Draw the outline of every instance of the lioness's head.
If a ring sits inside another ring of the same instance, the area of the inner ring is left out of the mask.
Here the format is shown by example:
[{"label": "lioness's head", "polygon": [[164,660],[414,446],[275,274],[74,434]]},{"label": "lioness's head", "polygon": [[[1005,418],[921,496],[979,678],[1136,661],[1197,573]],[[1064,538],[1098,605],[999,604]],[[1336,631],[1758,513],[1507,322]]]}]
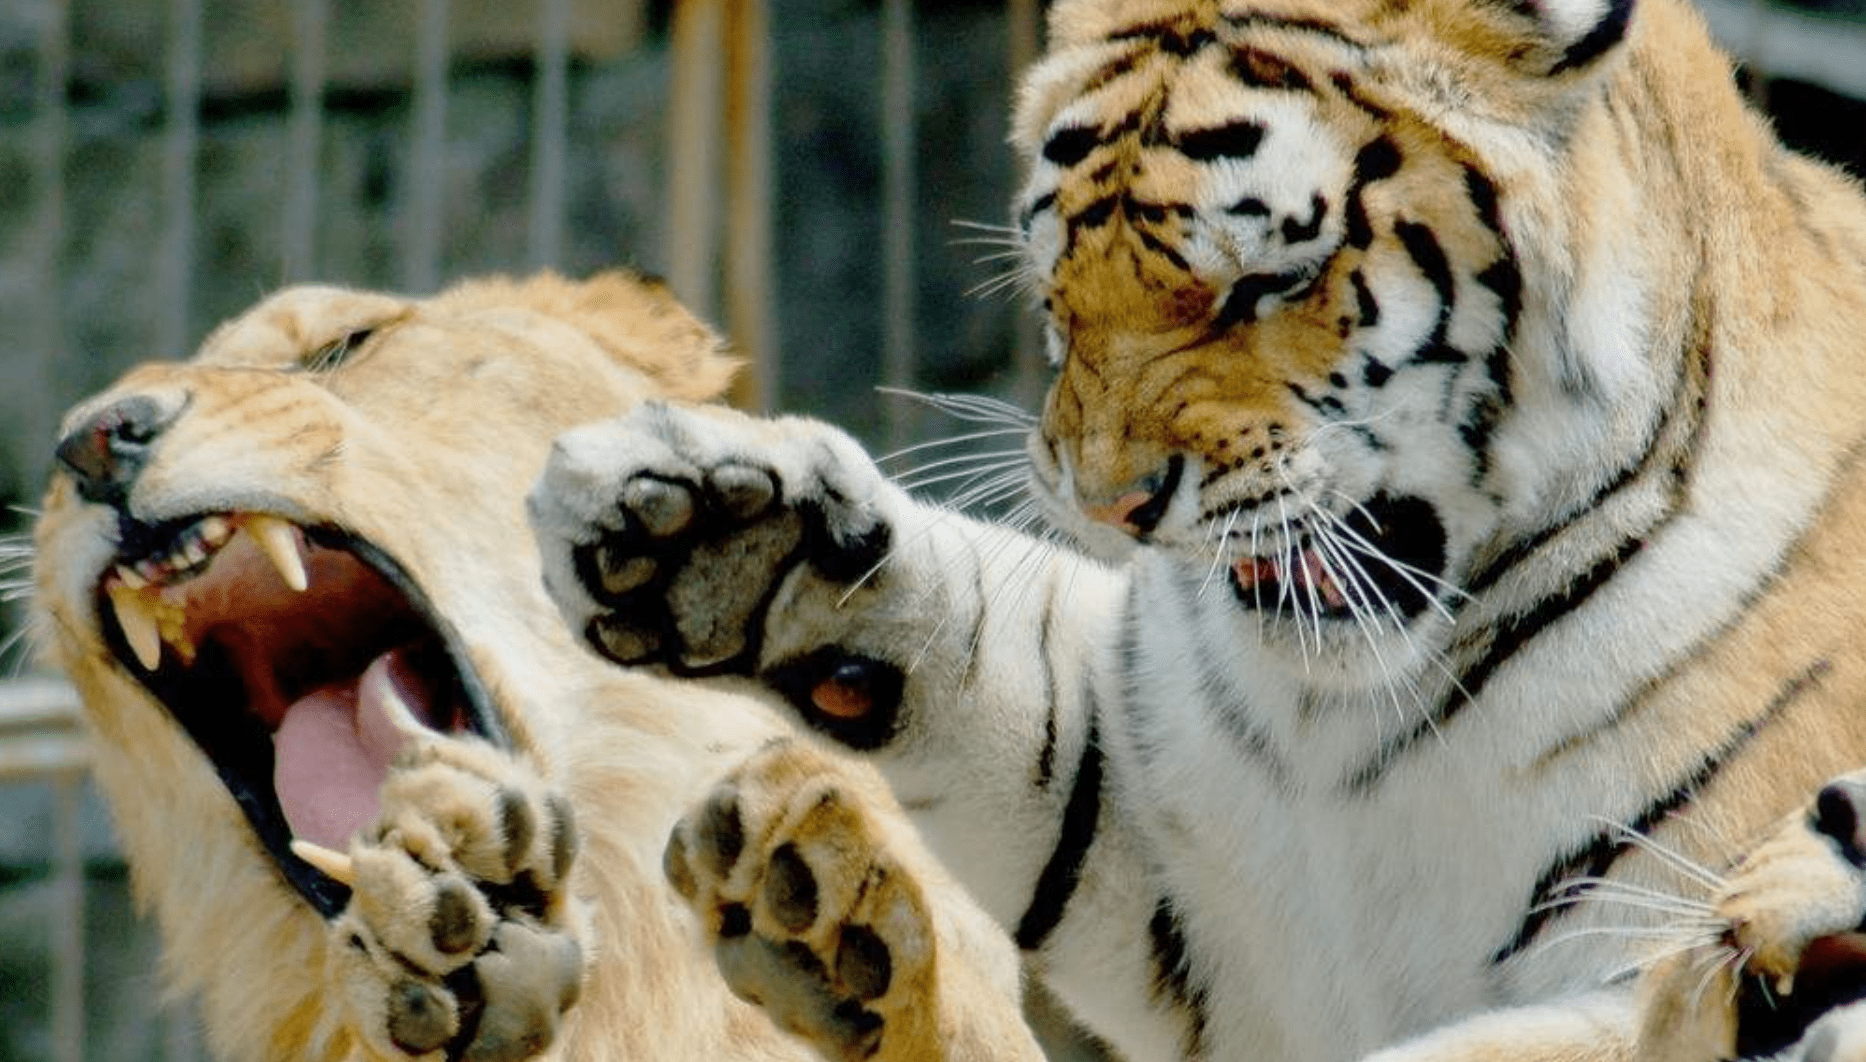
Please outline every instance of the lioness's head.
[{"label": "lioness's head", "polygon": [[[699,399],[717,395],[732,371],[715,338],[656,285],[611,274],[579,285],[553,277],[472,282],[422,301],[317,286],[285,290],[214,331],[189,362],[146,364],[66,416],[35,541],[38,618],[58,663],[77,683],[99,743],[98,765],[133,865],[209,860],[234,879],[279,874],[323,915],[342,908],[348,890],[292,853],[294,837],[335,849],[371,818],[386,766],[411,726],[473,734],[527,752],[537,743],[539,718],[513,710],[514,698],[549,704],[554,660],[567,644],[543,595],[522,500],[558,431],[615,412],[650,394]],[[189,874],[138,875],[143,891],[188,887]]]}]

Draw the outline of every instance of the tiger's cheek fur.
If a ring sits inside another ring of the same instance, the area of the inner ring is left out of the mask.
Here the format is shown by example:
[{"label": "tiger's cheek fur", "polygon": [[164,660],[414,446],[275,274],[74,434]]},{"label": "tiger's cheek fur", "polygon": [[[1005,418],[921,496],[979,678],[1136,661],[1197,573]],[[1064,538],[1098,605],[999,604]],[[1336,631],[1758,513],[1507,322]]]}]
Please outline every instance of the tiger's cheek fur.
[{"label": "tiger's cheek fur", "polygon": [[1088,124],[1073,103],[1051,119],[1034,151],[1024,222],[1060,349],[1060,370],[1045,409],[1036,467],[1059,516],[1089,540],[1081,515],[1122,511],[1122,501],[1178,487],[1176,468],[1190,472],[1189,503],[1161,531],[1161,541],[1210,540],[1205,525],[1258,513],[1287,493],[1311,504],[1329,496],[1364,500],[1382,491],[1428,498],[1467,549],[1492,530],[1504,494],[1489,449],[1498,417],[1511,398],[1510,341],[1520,309],[1522,277],[1498,209],[1498,193],[1470,150],[1378,96],[1339,55],[1300,65],[1239,42],[1207,44],[1189,55],[1116,56],[1089,70],[1065,66],[1064,75],[1087,79],[1082,91],[1126,102],[1131,117],[1115,124]]}]

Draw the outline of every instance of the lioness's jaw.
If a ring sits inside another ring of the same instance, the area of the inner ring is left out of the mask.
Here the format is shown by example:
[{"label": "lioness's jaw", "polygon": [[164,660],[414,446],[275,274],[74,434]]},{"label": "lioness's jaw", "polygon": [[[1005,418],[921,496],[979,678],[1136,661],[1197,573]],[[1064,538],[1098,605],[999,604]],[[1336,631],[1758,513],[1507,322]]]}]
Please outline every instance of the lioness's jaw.
[{"label": "lioness's jaw", "polygon": [[118,510],[118,551],[97,579],[95,595],[101,635],[118,668],[143,686],[206,755],[263,845],[293,887],[326,917],[340,911],[349,898],[346,884],[292,850],[294,840],[337,851],[375,818],[377,792],[389,764],[417,732],[468,733],[504,745],[505,729],[451,628],[404,569],[384,549],[329,525],[302,527],[266,513],[218,512],[150,527]]}]

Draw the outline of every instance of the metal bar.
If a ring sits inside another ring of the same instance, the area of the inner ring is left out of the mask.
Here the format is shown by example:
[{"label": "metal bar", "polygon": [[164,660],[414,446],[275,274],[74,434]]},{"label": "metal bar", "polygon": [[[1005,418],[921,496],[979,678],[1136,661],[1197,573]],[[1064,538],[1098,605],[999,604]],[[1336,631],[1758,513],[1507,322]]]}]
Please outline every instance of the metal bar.
[{"label": "metal bar", "polygon": [[[912,388],[916,381],[916,275],[914,265],[914,235],[917,170],[915,154],[917,139],[914,98],[915,64],[912,0],[884,0],[882,11],[882,156],[883,380],[889,387]],[[910,404],[889,419],[889,446],[894,449],[913,438],[918,418]]]},{"label": "metal bar", "polygon": [[780,399],[781,364],[772,291],[772,207],[771,83],[768,0],[732,0],[727,60],[727,168],[726,324],[737,352],[749,361],[749,369],[736,380],[732,400],[744,409],[768,409]]},{"label": "metal bar", "polygon": [[165,216],[156,265],[162,304],[157,310],[156,351],[166,356],[180,356],[187,349],[191,320],[194,238],[202,44],[202,0],[173,0],[165,88],[166,121],[163,142],[163,192]]},{"label": "metal bar", "polygon": [[54,796],[53,831],[56,907],[59,912],[51,928],[53,960],[53,1034],[54,1058],[59,1062],[82,1062],[84,1022],[84,873],[80,833],[84,774],[68,770],[57,774],[53,783]]},{"label": "metal bar", "polygon": [[[65,227],[65,161],[68,135],[67,89],[70,67],[69,21],[66,0],[46,0],[37,47],[32,126],[30,132],[33,198],[26,245],[31,321],[27,334],[32,349],[20,352],[24,372],[16,379],[27,396],[52,394],[50,384],[64,350],[63,252]],[[20,439],[50,439],[56,414],[44,400],[31,398],[11,405],[13,415],[31,419],[20,427]]]},{"label": "metal bar", "polygon": [[529,183],[528,259],[534,269],[562,266],[567,193],[566,160],[569,117],[568,71],[570,0],[538,0],[539,31],[535,59],[532,125],[532,152]]},{"label": "metal bar", "polygon": [[413,129],[405,195],[406,224],[401,267],[401,286],[410,293],[429,293],[439,287],[444,234],[446,127],[448,86],[449,0],[421,0],[417,7]]},{"label": "metal bar", "polygon": [[326,85],[329,0],[292,0],[291,12],[293,37],[289,73],[289,127],[287,185],[281,246],[281,277],[286,282],[302,281],[314,273],[316,258],[315,240],[323,124],[323,96]]},{"label": "metal bar", "polygon": [[[1013,335],[1012,400],[1029,408],[1040,402],[1049,374],[1042,336],[1042,322],[1031,306],[1020,304],[1016,309],[1017,315]],[[1010,0],[1007,10],[1008,64],[1014,83],[1019,82],[1028,68],[1039,57],[1041,45],[1042,16],[1040,0]]]},{"label": "metal bar", "polygon": [[716,314],[715,285],[719,232],[718,194],[724,23],[727,0],[682,0],[674,5],[671,33],[672,64],[668,106],[667,151],[667,189],[668,221],[664,236],[664,270],[673,293],[704,317]]}]

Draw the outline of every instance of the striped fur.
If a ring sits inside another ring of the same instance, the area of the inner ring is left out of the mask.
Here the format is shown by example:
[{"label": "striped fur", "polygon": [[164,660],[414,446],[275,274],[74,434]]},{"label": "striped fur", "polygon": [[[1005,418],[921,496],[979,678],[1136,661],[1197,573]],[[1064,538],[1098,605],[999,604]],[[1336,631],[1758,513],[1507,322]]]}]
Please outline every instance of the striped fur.
[{"label": "striped fur", "polygon": [[[1402,1058],[1635,1058],[1641,1026],[1629,980],[1664,950],[1671,914],[1706,891],[1694,867],[1720,875],[1827,777],[1865,762],[1866,376],[1866,207],[1852,182],[1782,149],[1733,88],[1727,64],[1683,0],[1062,0],[1051,12],[1051,50],[1023,84],[1013,137],[1029,173],[1015,210],[1020,282],[1044,305],[1057,375],[1027,450],[1041,508],[1102,564],[913,502],[818,424],[735,426],[658,414],[570,439],[545,538],[589,542],[615,484],[748,461],[766,467],[811,534],[770,573],[741,570],[745,553],[706,547],[724,571],[656,604],[674,616],[654,637],[676,671],[773,677],[795,658],[897,668],[902,696],[868,744],[923,834],[1079,1016],[1131,1059],[1345,1060],[1487,1011],[1476,1027]],[[888,564],[850,585],[808,561],[841,531],[878,522],[892,533]],[[603,593],[563,577],[558,602],[599,649],[621,660],[645,642],[611,639]],[[684,656],[664,644],[714,626],[713,608],[753,624],[737,654]],[[793,710],[833,738],[845,730],[800,687],[786,687]],[[764,597],[738,613],[718,604],[749,585]]]}]

